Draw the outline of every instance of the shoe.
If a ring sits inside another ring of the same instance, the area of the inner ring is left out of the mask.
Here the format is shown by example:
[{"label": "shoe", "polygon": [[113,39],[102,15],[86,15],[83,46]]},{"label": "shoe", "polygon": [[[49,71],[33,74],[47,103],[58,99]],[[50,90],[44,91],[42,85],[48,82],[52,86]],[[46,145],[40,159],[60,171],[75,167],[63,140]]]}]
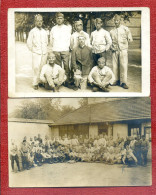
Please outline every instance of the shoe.
[{"label": "shoe", "polygon": [[112,86],[120,86],[120,80],[117,81],[112,84]]},{"label": "shoe", "polygon": [[126,89],[130,88],[124,83],[122,83],[121,86],[122,88]]},{"label": "shoe", "polygon": [[110,91],[106,88],[102,88],[102,91],[104,92],[108,92]]},{"label": "shoe", "polygon": [[97,87],[93,87],[92,91],[95,92],[99,91],[99,88]]},{"label": "shoe", "polygon": [[38,90],[38,85],[34,85],[33,88],[34,90]]},{"label": "shoe", "polygon": [[40,87],[44,87],[46,86],[42,83],[39,83],[38,86]]}]

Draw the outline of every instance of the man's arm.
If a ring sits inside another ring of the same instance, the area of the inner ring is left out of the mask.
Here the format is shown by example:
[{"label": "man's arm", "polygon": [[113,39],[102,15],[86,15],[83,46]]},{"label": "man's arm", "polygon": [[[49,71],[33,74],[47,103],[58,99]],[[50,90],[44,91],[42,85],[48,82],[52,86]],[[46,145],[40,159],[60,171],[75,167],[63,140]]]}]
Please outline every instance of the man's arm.
[{"label": "man's arm", "polygon": [[27,45],[28,49],[32,52],[33,46],[33,33],[32,29],[29,33],[27,41]]},{"label": "man's arm", "polygon": [[71,55],[71,66],[74,71],[76,71],[77,67],[76,60],[76,49],[73,49]]},{"label": "man's arm", "polygon": [[50,32],[50,44],[53,48],[53,27]]},{"label": "man's arm", "polygon": [[110,48],[112,44],[112,40],[109,32],[108,33],[107,31],[105,36],[107,45],[106,46],[106,51],[110,49],[108,48]]},{"label": "man's arm", "polygon": [[132,42],[133,40],[131,32],[128,27],[126,27],[126,31],[127,37],[128,42]]}]

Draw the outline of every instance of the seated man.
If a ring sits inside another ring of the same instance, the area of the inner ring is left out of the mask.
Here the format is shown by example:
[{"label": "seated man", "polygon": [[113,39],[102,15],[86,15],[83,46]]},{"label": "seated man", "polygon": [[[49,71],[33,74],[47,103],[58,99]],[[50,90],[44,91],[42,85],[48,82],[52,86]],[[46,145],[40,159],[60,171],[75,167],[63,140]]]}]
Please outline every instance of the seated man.
[{"label": "seated man", "polygon": [[113,84],[115,78],[113,73],[111,69],[110,68],[106,66],[105,58],[103,57],[102,57],[98,59],[98,65],[92,68],[92,69],[88,77],[88,80],[91,85],[93,88],[93,92],[95,92],[101,90],[105,92],[109,92],[109,90],[107,88],[109,84]]},{"label": "seated man", "polygon": [[85,89],[87,86],[87,78],[90,71],[93,66],[93,65],[92,49],[91,48],[85,45],[85,37],[82,35],[81,34],[78,38],[78,46],[73,49],[72,51],[71,60],[72,68],[74,72],[74,80],[75,86],[74,90],[78,90],[79,86],[81,89]]},{"label": "seated man", "polygon": [[47,64],[43,66],[41,72],[40,76],[40,80],[43,82],[46,89],[53,90],[55,93],[55,91],[59,91],[59,88],[66,79],[65,71],[58,65],[56,64],[55,63],[56,58],[54,53],[50,52],[48,55],[48,59],[47,57],[48,62]]}]

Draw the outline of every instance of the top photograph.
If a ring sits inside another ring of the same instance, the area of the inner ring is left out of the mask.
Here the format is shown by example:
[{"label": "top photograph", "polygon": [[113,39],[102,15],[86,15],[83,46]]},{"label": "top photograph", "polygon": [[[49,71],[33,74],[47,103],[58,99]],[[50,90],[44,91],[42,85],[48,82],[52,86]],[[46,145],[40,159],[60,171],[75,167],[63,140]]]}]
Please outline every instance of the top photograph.
[{"label": "top photograph", "polygon": [[12,8],[8,10],[8,96],[11,97],[116,97],[146,96],[150,96],[150,12],[149,8]]}]

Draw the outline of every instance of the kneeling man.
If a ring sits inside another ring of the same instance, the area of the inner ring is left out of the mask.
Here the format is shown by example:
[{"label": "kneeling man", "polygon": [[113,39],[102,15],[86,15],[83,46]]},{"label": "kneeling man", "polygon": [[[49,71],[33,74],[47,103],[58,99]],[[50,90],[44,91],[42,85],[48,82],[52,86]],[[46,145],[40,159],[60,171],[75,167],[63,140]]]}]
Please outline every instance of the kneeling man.
[{"label": "kneeling man", "polygon": [[108,84],[113,84],[113,83],[115,79],[115,77],[112,71],[109,67],[106,66],[106,62],[104,57],[102,57],[98,59],[98,65],[92,68],[92,69],[88,77],[88,81],[91,85],[93,88],[93,92],[95,92],[101,90],[105,92],[109,92],[110,91],[106,88],[110,85]]},{"label": "kneeling man", "polygon": [[55,60],[56,60],[55,54],[51,52],[51,53],[48,54],[47,64],[43,66],[42,71],[41,69],[40,80],[43,82],[46,89],[53,90],[54,92],[57,91],[58,93],[59,89],[59,88],[66,79],[66,77],[64,69],[62,69],[59,65],[55,64]]}]

